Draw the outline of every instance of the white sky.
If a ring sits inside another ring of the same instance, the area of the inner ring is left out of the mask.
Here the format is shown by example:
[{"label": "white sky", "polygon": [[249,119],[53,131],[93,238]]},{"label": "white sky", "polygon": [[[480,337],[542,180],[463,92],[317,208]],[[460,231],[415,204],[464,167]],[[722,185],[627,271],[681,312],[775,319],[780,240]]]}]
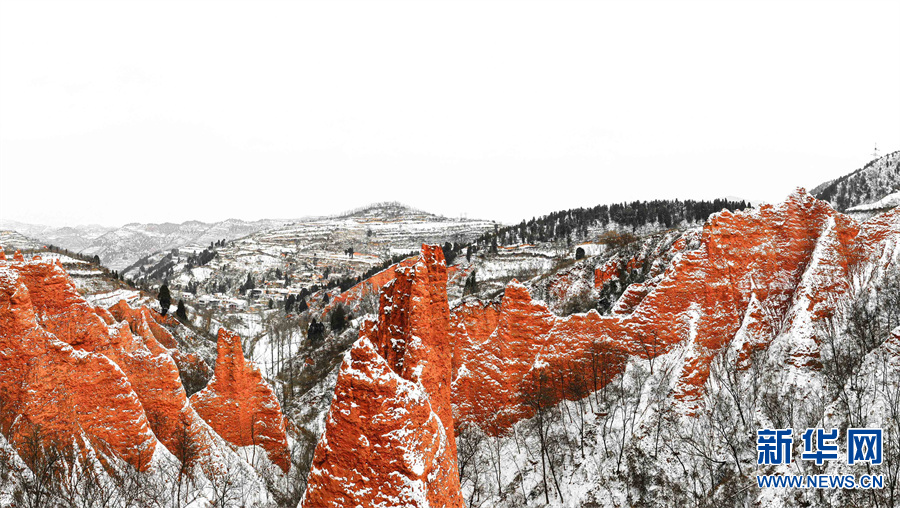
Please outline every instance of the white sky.
[{"label": "white sky", "polygon": [[882,153],[900,148],[900,2],[560,2],[97,2],[0,1],[0,219],[59,225],[296,217],[339,212],[376,201],[397,200],[432,212],[514,222],[559,209],[636,199],[738,197],[777,201],[797,186],[811,187],[866,164],[876,141]]}]

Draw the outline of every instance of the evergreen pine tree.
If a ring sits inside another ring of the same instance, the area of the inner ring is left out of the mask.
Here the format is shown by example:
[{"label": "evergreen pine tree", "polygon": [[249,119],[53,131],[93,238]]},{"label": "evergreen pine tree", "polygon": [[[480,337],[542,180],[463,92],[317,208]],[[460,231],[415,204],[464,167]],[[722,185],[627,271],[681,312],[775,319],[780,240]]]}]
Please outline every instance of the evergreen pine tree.
[{"label": "evergreen pine tree", "polygon": [[339,333],[343,331],[346,326],[347,322],[347,315],[343,305],[338,304],[335,308],[331,313],[330,318],[330,323],[331,327],[334,332]]},{"label": "evergreen pine tree", "polygon": [[188,319],[185,306],[183,300],[179,299],[176,311],[176,317],[182,321],[187,321]]},{"label": "evergreen pine tree", "polygon": [[465,283],[464,288],[463,294],[466,295],[473,294],[477,292],[477,286],[476,273],[473,269],[473,271],[467,278]]},{"label": "evergreen pine tree", "polygon": [[450,242],[446,242],[442,247],[442,251],[444,255],[446,265],[448,266],[451,265],[456,256],[456,252],[454,251],[453,246]]},{"label": "evergreen pine tree", "polygon": [[294,307],[296,300],[294,295],[290,294],[287,298],[285,304],[285,309],[286,313],[291,313]]},{"label": "evergreen pine tree", "polygon": [[164,317],[166,315],[171,305],[171,297],[170,292],[168,286],[164,283],[160,289],[158,299],[160,305],[161,313]]},{"label": "evergreen pine tree", "polygon": [[319,323],[316,319],[312,319],[308,327],[307,333],[307,337],[309,341],[314,343],[319,342],[324,339],[325,333],[325,327],[323,323]]}]

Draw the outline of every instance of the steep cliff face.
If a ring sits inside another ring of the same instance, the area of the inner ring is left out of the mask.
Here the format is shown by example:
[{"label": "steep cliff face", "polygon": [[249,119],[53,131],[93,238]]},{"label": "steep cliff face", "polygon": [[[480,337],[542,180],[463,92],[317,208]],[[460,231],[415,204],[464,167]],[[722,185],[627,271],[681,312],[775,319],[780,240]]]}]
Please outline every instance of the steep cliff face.
[{"label": "steep cliff face", "polygon": [[0,265],[0,350],[0,389],[4,407],[1,430],[15,444],[20,443],[26,434],[37,428],[47,442],[57,442],[65,446],[77,445],[87,453],[94,451],[101,455],[112,452],[142,470],[146,469],[156,451],[158,442],[153,433],[142,402],[124,371],[107,355],[98,351],[112,349],[105,324],[77,295],[60,266],[47,263],[14,262]]},{"label": "steep cliff face", "polygon": [[107,309],[116,321],[127,322],[132,332],[145,338],[145,340],[154,342],[168,349],[175,349],[176,345],[172,334],[162,327],[161,323],[172,325],[176,323],[171,316],[163,316],[147,307],[131,308],[123,299]]},{"label": "steep cliff face", "polygon": [[306,508],[359,506],[462,507],[455,454],[450,451],[449,441],[453,440],[432,407],[429,396],[421,384],[407,380],[396,373],[367,337],[361,337],[346,356],[340,371],[324,434],[317,446],[304,500],[301,505]]},{"label": "steep cliff face", "polygon": [[380,506],[463,507],[458,476],[450,390],[451,366],[451,348],[448,340],[449,314],[446,292],[447,272],[440,247],[423,246],[421,255],[413,266],[396,269],[396,278],[382,289],[378,322],[367,321],[361,329],[360,338],[346,355],[339,374],[324,433],[316,450],[303,507]]},{"label": "steep cliff face", "polygon": [[[450,332],[449,336],[452,352],[452,360],[451,379],[457,379],[462,360],[471,356],[471,354],[464,354],[463,348],[469,344],[479,344],[485,342],[498,327],[500,315],[500,304],[496,302],[483,302],[476,299],[468,299],[461,305],[456,307],[450,315]],[[464,338],[466,342],[455,342]]]},{"label": "steep cliff face", "polygon": [[238,446],[258,445],[265,449],[271,461],[285,471],[289,470],[290,462],[284,418],[274,392],[270,385],[264,381],[258,369],[247,362],[243,356],[240,336],[220,328],[217,340],[217,358],[214,377],[205,388],[191,397],[191,404],[205,421],[228,442]]},{"label": "steep cliff face", "polygon": [[78,451],[84,460],[116,456],[145,472],[167,457],[209,470],[226,470],[228,462],[240,461],[220,436],[199,416],[188,400],[174,358],[190,363],[200,359],[176,351],[173,336],[161,325],[174,323],[147,308],[133,309],[121,301],[109,310],[90,306],[77,292],[70,278],[59,264],[36,260],[0,262],[0,413],[0,429],[14,446],[20,446],[25,435],[38,430],[45,444]]},{"label": "steep cliff face", "polygon": [[[451,351],[448,340],[449,328],[449,311],[446,288],[447,280],[447,271],[441,247],[423,245],[419,259],[413,266],[398,269],[394,280],[382,289],[377,325],[371,331],[370,340],[395,372],[405,379],[421,383],[429,395],[432,406],[449,434],[453,433],[453,419],[450,399]],[[454,457],[456,453],[455,440],[450,439],[448,445]]]},{"label": "steep cliff face", "polygon": [[[890,504],[889,488],[876,493],[756,488],[754,474],[806,474],[809,465],[796,456],[789,468],[757,466],[755,435],[757,428],[795,428],[816,427],[834,428],[865,427],[885,429],[885,435],[897,435],[898,353],[897,303],[900,296],[900,207],[860,223],[833,210],[830,206],[799,191],[782,203],[748,212],[715,214],[704,228],[673,241],[674,258],[647,270],[647,277],[627,290],[606,317],[593,312],[553,317],[548,331],[541,286],[527,295],[520,284],[511,284],[502,301],[490,304],[499,314],[491,331],[481,330],[485,304],[471,299],[452,310],[456,362],[454,379],[456,424],[476,423],[497,438],[485,438],[465,425],[458,441],[503,464],[489,475],[465,468],[464,495],[486,496],[485,505],[510,508],[547,495],[549,506],[678,506],[702,500],[707,505],[836,506]],[[501,353],[513,318],[525,304],[535,306],[528,322],[517,326],[531,329],[538,351],[519,345],[515,355]],[[838,459],[816,470],[817,474],[860,475],[870,471]],[[547,448],[546,465],[532,460]],[[615,275],[600,282],[603,286],[625,278]],[[616,272],[632,251],[613,262]]]},{"label": "steep cliff face", "polygon": [[[523,285],[513,281],[507,288],[498,311],[490,306],[479,308],[471,304],[454,313],[453,342],[460,365],[454,383],[454,403],[456,407],[458,422],[474,422],[494,431],[505,428],[519,419],[531,415],[519,400],[520,385],[535,363],[538,354],[544,347],[555,318],[542,303],[532,301],[530,293]],[[488,323],[496,319],[496,327],[490,332],[484,324],[476,324],[480,317]]]},{"label": "steep cliff face", "polygon": [[[678,414],[688,418],[698,410],[715,357],[727,346],[739,352],[737,361],[743,370],[752,365],[754,351],[777,346],[788,367],[813,372],[820,368],[820,322],[839,312],[850,294],[867,284],[896,259],[900,227],[897,210],[860,224],[800,190],[780,204],[745,212],[716,214],[703,228],[648,241],[592,271],[578,266],[548,280],[542,292],[561,302],[567,293],[566,281],[574,277],[597,290],[640,273],[642,282],[629,285],[606,317],[594,311],[561,317],[518,282],[509,283],[500,302],[465,301],[446,315],[446,272],[435,251],[426,248],[413,266],[396,269],[393,280],[383,288],[377,322],[367,322],[341,369],[324,435],[317,448],[304,507],[407,502],[418,506],[436,492],[439,505],[456,502],[456,478],[444,466],[451,458],[429,461],[422,458],[454,457],[452,426],[471,423],[496,436],[546,406],[587,396],[626,371],[633,359],[650,359],[678,350],[667,362],[677,364],[665,389]],[[445,397],[449,395],[453,414],[449,416]],[[434,425],[444,426],[444,441]]]},{"label": "steep cliff face", "polygon": [[[766,206],[751,212],[722,212],[712,217],[704,227],[697,248],[685,249],[695,239],[687,238],[674,242],[675,257],[663,273],[651,269],[647,282],[631,285],[614,307],[612,316],[601,316],[594,312],[561,318],[550,313],[544,303],[533,301],[525,288],[516,282],[509,285],[501,302],[496,326],[490,334],[479,321],[492,322],[495,318],[471,303],[455,309],[451,317],[454,349],[454,404],[458,423],[473,422],[494,433],[534,413],[527,399],[535,397],[535,389],[549,392],[552,400],[582,396],[584,383],[596,390],[621,370],[627,357],[653,358],[678,346],[684,349],[685,360],[673,392],[687,413],[694,409],[707,379],[712,359],[722,347],[737,339],[746,347],[745,362],[753,349],[764,348],[779,335],[790,334],[790,360],[797,366],[815,367],[820,348],[813,324],[831,314],[849,288],[851,268],[864,258],[875,259],[896,239],[896,220],[886,217],[861,226],[800,189],[779,206]],[[620,268],[619,261],[596,270],[596,284],[606,284]],[[541,374],[555,381],[539,384]]]},{"label": "steep cliff face", "polygon": [[323,316],[339,304],[343,305],[353,312],[359,312],[361,303],[364,299],[369,297],[378,298],[382,287],[393,280],[396,276],[396,271],[398,268],[407,267],[415,263],[416,257],[410,257],[375,274],[338,295],[328,304],[324,307]]}]

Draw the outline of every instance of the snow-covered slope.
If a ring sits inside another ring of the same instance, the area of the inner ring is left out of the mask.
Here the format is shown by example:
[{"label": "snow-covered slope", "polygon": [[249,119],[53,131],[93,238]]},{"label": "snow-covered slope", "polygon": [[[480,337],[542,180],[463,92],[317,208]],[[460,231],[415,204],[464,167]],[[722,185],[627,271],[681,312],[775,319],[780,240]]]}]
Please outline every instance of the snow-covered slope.
[{"label": "snow-covered slope", "polygon": [[238,296],[239,289],[250,277],[255,287],[241,295],[266,304],[270,299],[280,303],[288,294],[299,295],[303,289],[325,286],[337,280],[355,279],[372,270],[376,270],[394,256],[406,256],[418,250],[423,243],[467,242],[494,228],[493,221],[447,218],[412,209],[396,203],[381,203],[333,217],[322,217],[302,220],[253,234],[207,251],[208,260],[195,261],[205,245],[198,248],[182,247],[178,251],[160,252],[142,259],[122,272],[125,278],[154,285],[167,280],[170,288],[181,292],[192,291],[186,298],[214,297],[219,301],[224,298]]},{"label": "snow-covered slope", "polygon": [[254,235],[244,242],[249,245],[284,247],[296,246],[299,250],[306,251],[311,255],[318,252],[341,253],[352,247],[355,252],[380,256],[387,254],[417,250],[423,243],[454,242],[469,240],[494,227],[494,222],[483,220],[448,218],[413,209],[397,203],[381,203],[353,211],[337,217],[326,217],[300,221]]},{"label": "snow-covered slope", "polygon": [[889,194],[900,191],[900,151],[896,151],[873,160],[861,168],[849,174],[817,186],[811,192],[815,197],[830,202],[840,210],[847,210],[853,207],[876,202],[884,198]]},{"label": "snow-covered slope", "polygon": [[852,207],[847,210],[849,212],[869,212],[884,211],[891,208],[900,206],[900,190],[889,194],[877,201],[871,203],[859,205]]},{"label": "snow-covered slope", "polygon": [[0,247],[12,250],[13,251],[18,250],[25,251],[42,249],[45,245],[40,241],[14,230],[0,230]]},{"label": "snow-covered slope", "polygon": [[[821,467],[799,459],[800,433],[808,427],[836,428],[859,427],[884,428],[890,444],[900,435],[897,416],[900,393],[898,314],[900,299],[900,213],[896,208],[859,224],[809,197],[795,194],[784,204],[748,214],[718,214],[705,226],[700,245],[683,244],[669,266],[655,276],[652,269],[631,311],[606,318],[591,313],[560,319],[549,314],[542,302],[529,301],[523,286],[511,286],[500,306],[472,303],[457,309],[455,348],[468,341],[470,351],[457,351],[454,402],[457,425],[467,422],[458,438],[463,489],[471,506],[681,506],[874,506],[887,502],[897,487],[897,466],[871,468],[835,461]],[[756,474],[866,474],[884,474],[893,491],[761,489],[756,486]],[[756,429],[794,428],[795,460],[787,467],[756,466]],[[900,451],[893,451],[884,464],[896,464]]]},{"label": "snow-covered slope", "polygon": [[[800,190],[777,206],[766,205],[751,211],[715,214],[701,230],[650,239],[630,254],[608,258],[615,270],[606,270],[606,262],[590,267],[577,263],[531,285],[564,302],[564,284],[595,292],[616,281],[626,283],[638,272],[643,278],[630,284],[607,316],[591,312],[560,317],[531,295],[525,285],[510,282],[501,301],[465,300],[451,312],[452,400],[462,490],[468,506],[854,506],[868,506],[888,502],[889,492],[833,491],[788,492],[756,488],[756,474],[864,474],[868,469],[836,462],[820,467],[798,460],[783,468],[756,465],[756,429],[795,428],[795,455],[805,428],[885,427],[888,440],[897,440],[900,375],[897,366],[900,317],[900,210],[894,209],[860,223]],[[385,289],[378,321],[398,320],[408,312],[424,314],[411,322],[429,322],[425,296],[398,301]],[[378,428],[368,430],[366,439],[322,442],[329,452],[316,467],[334,469],[347,463],[336,458],[378,438]],[[403,350],[402,340],[376,349],[389,358]],[[894,450],[885,463],[900,464],[900,450]],[[884,477],[897,479],[896,470],[887,467]]]}]

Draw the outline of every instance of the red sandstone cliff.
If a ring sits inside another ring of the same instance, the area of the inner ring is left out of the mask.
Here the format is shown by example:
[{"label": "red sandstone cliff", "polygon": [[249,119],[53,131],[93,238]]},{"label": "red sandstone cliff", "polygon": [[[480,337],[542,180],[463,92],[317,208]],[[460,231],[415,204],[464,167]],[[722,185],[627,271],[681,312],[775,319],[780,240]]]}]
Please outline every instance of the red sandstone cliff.
[{"label": "red sandstone cliff", "polygon": [[448,340],[449,312],[446,293],[447,270],[440,247],[423,246],[421,255],[413,266],[396,269],[396,278],[382,290],[378,321],[364,324],[359,339],[345,357],[340,370],[324,433],[316,449],[303,507],[385,506],[463,507],[458,476],[450,392],[451,350]]},{"label": "red sandstone cliff", "polygon": [[[451,318],[454,349],[454,402],[456,422],[474,422],[496,432],[533,413],[525,401],[540,371],[555,379],[551,386],[555,400],[578,395],[566,377],[586,378],[594,390],[622,369],[628,356],[655,357],[678,345],[685,349],[685,361],[674,393],[690,412],[708,377],[711,360],[722,347],[737,339],[747,351],[766,346],[781,334],[791,335],[790,357],[796,365],[815,368],[819,345],[811,324],[832,312],[847,291],[859,264],[892,258],[883,253],[900,239],[900,211],[894,210],[860,225],[800,190],[778,206],[767,205],[753,212],[723,212],[713,216],[703,228],[698,248],[686,250],[687,239],[673,245],[680,251],[666,271],[628,288],[609,317],[591,313],[564,317],[553,316],[542,302],[534,302],[525,287],[515,282],[509,285],[498,309],[470,303],[454,309]],[[607,283],[621,267],[618,260],[597,270],[597,285]]]},{"label": "red sandstone cliff", "polygon": [[[317,448],[305,507],[409,503],[415,506],[434,496],[441,505],[457,502],[443,494],[458,493],[458,486],[424,480],[448,477],[444,459],[428,461],[449,452],[453,436],[444,444],[434,426],[475,422],[490,433],[502,432],[520,419],[532,417],[536,385],[544,402],[585,396],[623,371],[630,357],[653,358],[680,346],[685,357],[672,392],[688,415],[696,407],[715,355],[729,343],[743,349],[741,363],[750,361],[749,351],[767,347],[780,336],[790,336],[789,360],[799,368],[817,368],[818,344],[813,324],[840,306],[854,279],[865,275],[859,266],[875,266],[895,257],[891,251],[900,239],[900,211],[895,210],[861,225],[800,190],[778,206],[766,206],[751,212],[723,212],[712,217],[701,232],[691,231],[648,250],[649,242],[630,259],[616,259],[594,272],[594,285],[599,288],[631,270],[645,270],[646,281],[629,286],[608,317],[593,312],[562,317],[553,314],[543,302],[534,301],[525,285],[511,282],[499,304],[468,299],[446,318],[446,274],[433,251],[426,249],[414,266],[396,270],[394,280],[383,288],[377,323],[367,323],[341,369],[325,432]],[[547,284],[551,295],[561,299],[566,277],[556,277]],[[444,394],[451,395],[454,416],[448,416]],[[444,390],[449,372],[441,365],[448,365],[453,391]]]},{"label": "red sandstone cliff", "polygon": [[246,361],[243,355],[240,336],[220,328],[217,343],[217,358],[214,377],[205,388],[191,397],[191,404],[204,420],[221,436],[228,442],[238,446],[258,445],[265,449],[271,461],[285,471],[291,467],[284,418],[274,391],[268,383],[264,381],[258,369]]},{"label": "red sandstone cliff", "polygon": [[359,312],[359,305],[365,297],[373,295],[377,298],[382,287],[393,280],[396,276],[396,269],[414,264],[417,258],[411,257],[376,273],[367,279],[355,285],[332,299],[330,303],[325,306],[323,310],[323,316],[339,304],[343,305],[353,312]]},{"label": "red sandstone cliff", "polygon": [[99,448],[98,453],[114,453],[140,469],[146,468],[155,452],[157,441],[139,395],[126,373],[110,356],[124,356],[127,345],[136,348],[131,334],[114,329],[115,345],[105,322],[80,298],[61,267],[55,264],[16,261],[0,266],[0,347],[5,352],[0,358],[0,393],[7,411],[1,430],[15,443],[32,427],[39,427],[45,439],[67,445],[76,444],[86,451]]},{"label": "red sandstone cliff", "polygon": [[79,450],[83,458],[117,456],[141,470],[146,470],[161,452],[160,444],[179,459],[187,447],[201,464],[219,467],[222,463],[224,442],[197,413],[189,402],[180,380],[175,358],[188,363],[202,362],[196,356],[182,354],[176,350],[174,338],[162,325],[175,323],[146,308],[132,309],[122,301],[108,310],[91,307],[78,293],[60,264],[35,260],[27,263],[19,255],[15,261],[0,261],[0,400],[0,429],[15,447],[32,428],[39,428],[45,442]]}]

